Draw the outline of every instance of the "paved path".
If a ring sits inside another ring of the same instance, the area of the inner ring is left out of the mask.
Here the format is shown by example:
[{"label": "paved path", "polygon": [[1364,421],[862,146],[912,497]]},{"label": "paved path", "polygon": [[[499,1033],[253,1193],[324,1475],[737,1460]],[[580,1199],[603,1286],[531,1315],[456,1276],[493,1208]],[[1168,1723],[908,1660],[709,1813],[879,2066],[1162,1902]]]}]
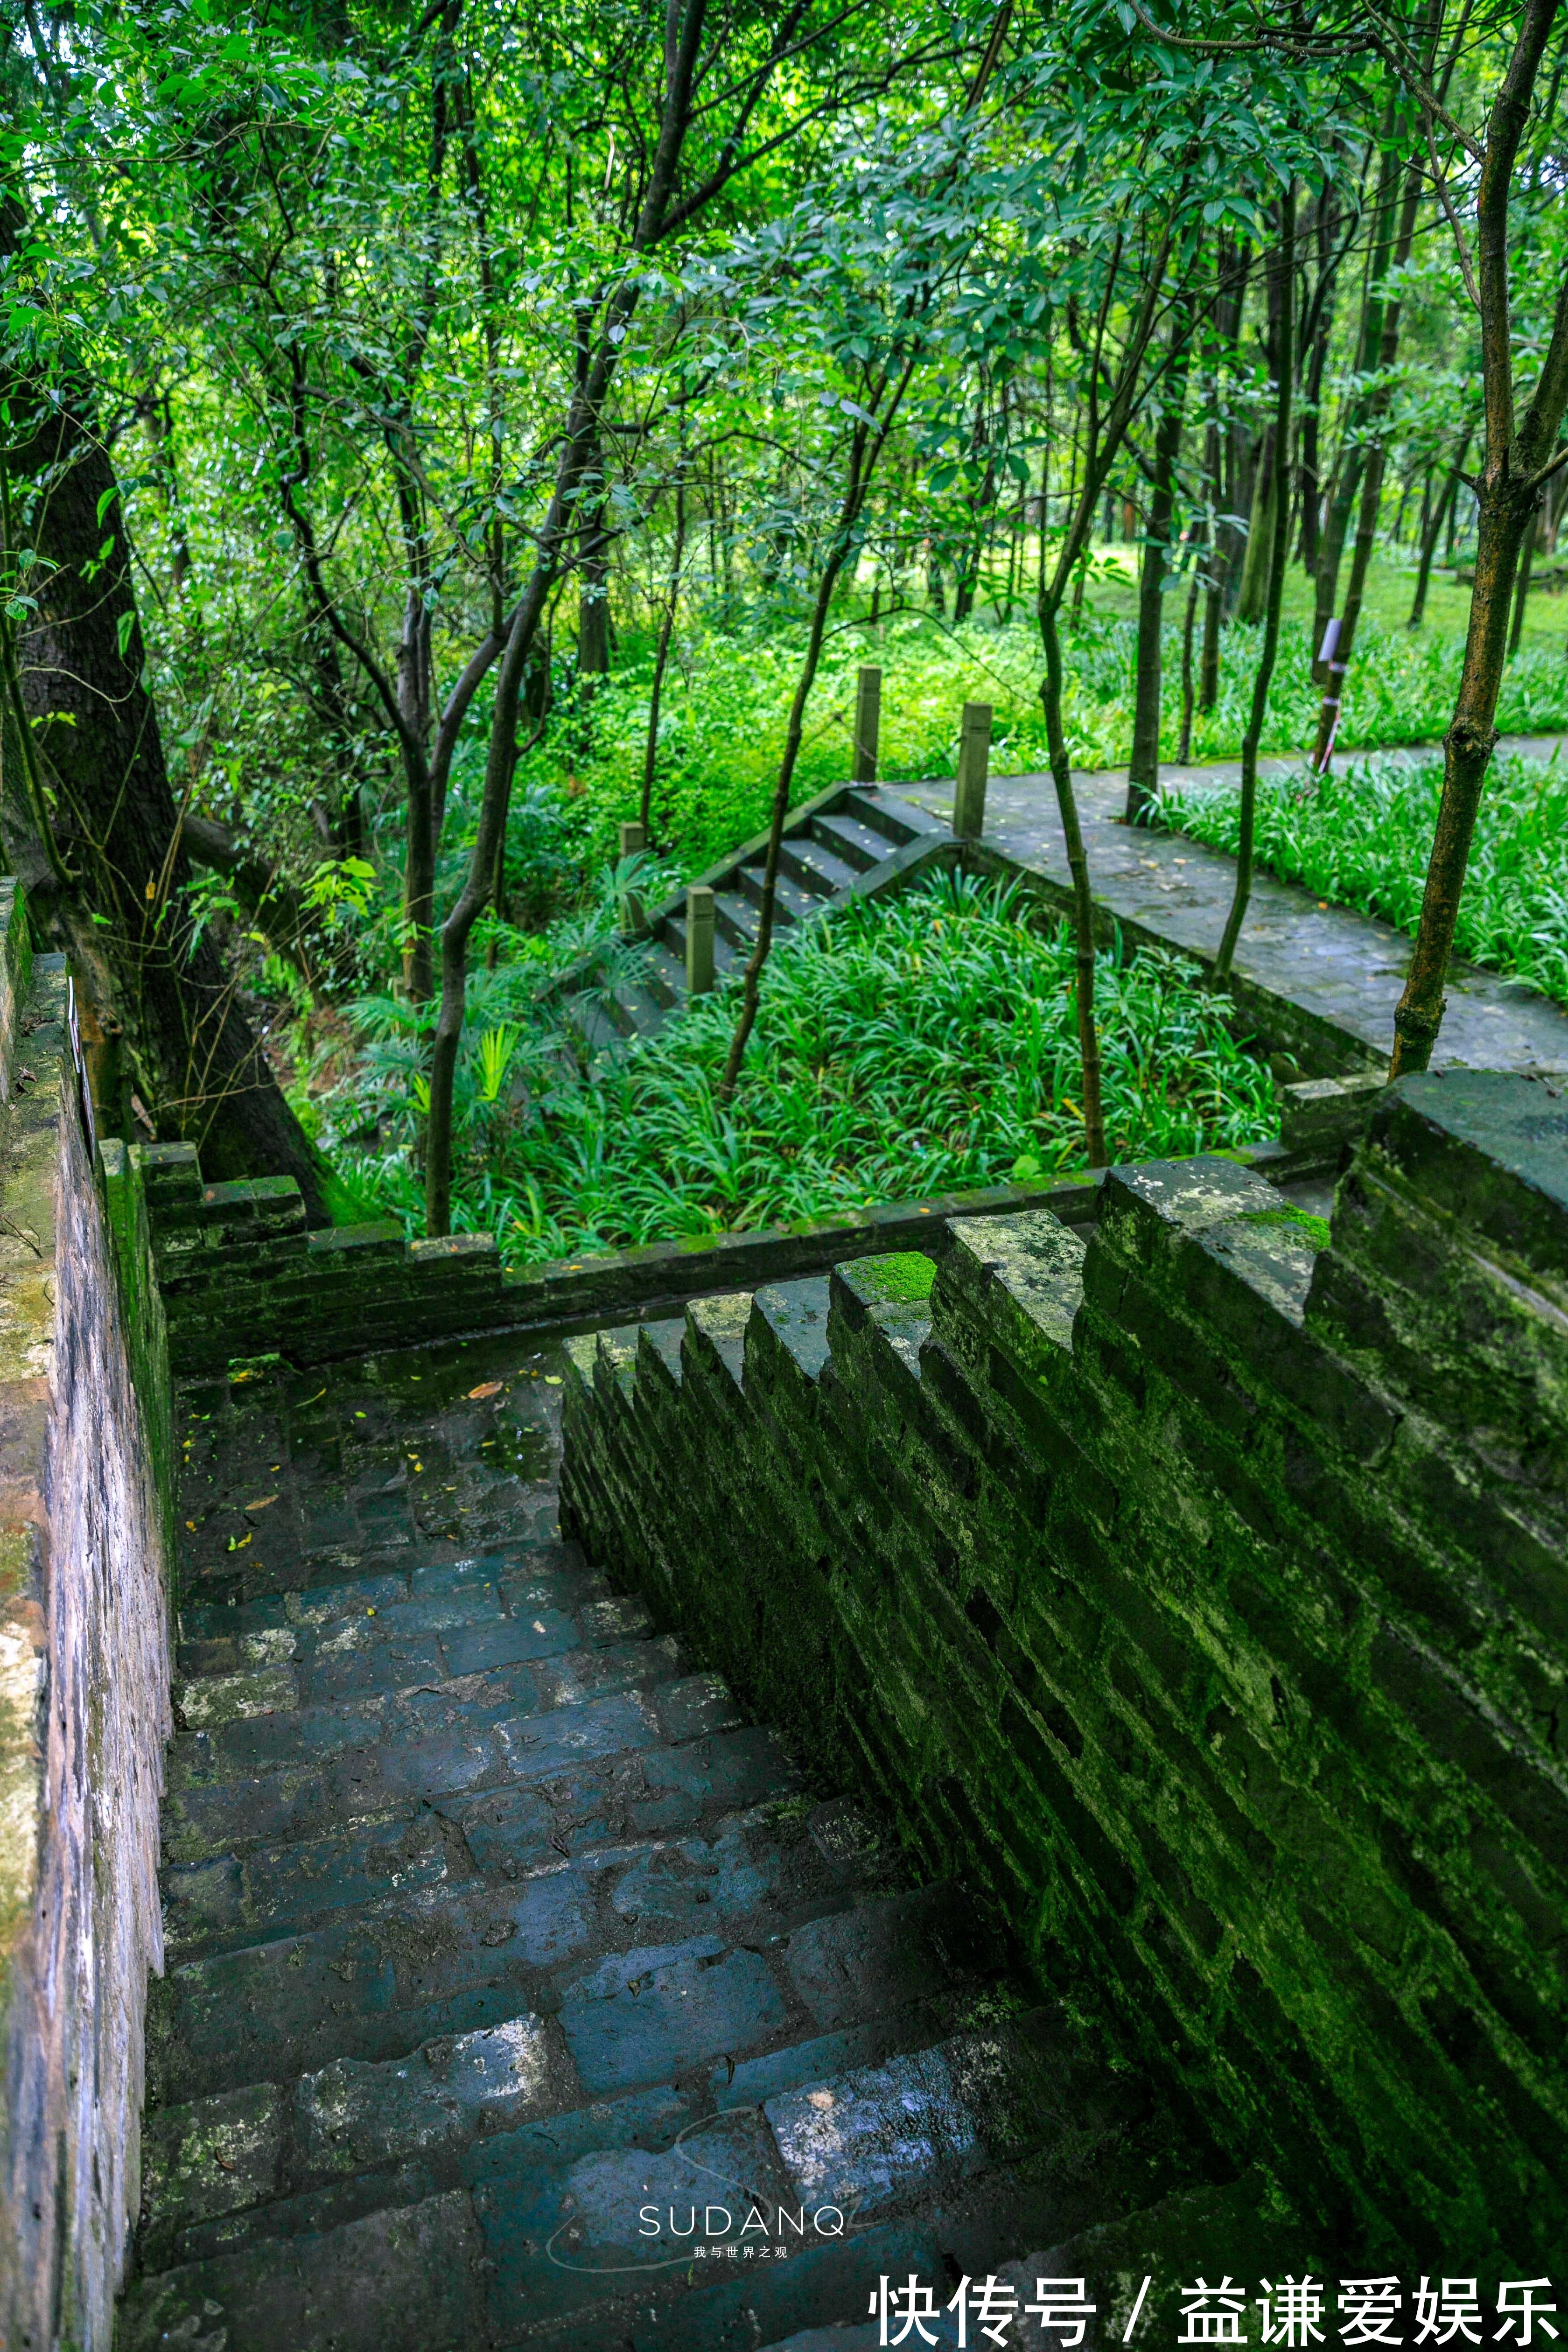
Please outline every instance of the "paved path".
[{"label": "paved path", "polygon": [[[1393,926],[1352,909],[1319,901],[1303,888],[1258,874],[1237,957],[1237,992],[1292,1003],[1360,1047],[1368,1060],[1386,1056],[1412,942]],[[1217,948],[1233,890],[1234,860],[1183,836],[1124,825],[1126,771],[1075,774],[1096,898],[1122,921],[1206,958]],[[1568,1075],[1568,1012],[1532,990],[1455,961],[1436,1062]],[[1059,889],[1068,885],[1067,861],[1052,781],[1047,774],[992,778],[987,793],[986,844]],[[1239,762],[1207,767],[1164,765],[1161,784],[1239,782]],[[952,785],[945,782],[898,785],[900,794],[933,813],[951,814]],[[1568,736],[1504,737],[1499,749],[1543,758],[1568,742]],[[1264,774],[1294,773],[1298,761],[1263,761]]]}]

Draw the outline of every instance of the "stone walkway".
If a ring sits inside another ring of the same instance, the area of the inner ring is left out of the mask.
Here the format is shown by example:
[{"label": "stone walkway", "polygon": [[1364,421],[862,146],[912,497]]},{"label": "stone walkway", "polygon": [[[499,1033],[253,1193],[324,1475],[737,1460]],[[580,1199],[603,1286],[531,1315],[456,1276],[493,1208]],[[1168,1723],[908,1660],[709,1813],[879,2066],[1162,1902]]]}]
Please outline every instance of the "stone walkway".
[{"label": "stone walkway", "polygon": [[[1306,889],[1258,874],[1237,958],[1237,975],[1279,1000],[1291,1001],[1342,1032],[1369,1062],[1385,1059],[1393,1045],[1393,1015],[1404,982],[1412,942],[1392,926],[1350,908],[1319,902]],[[1075,775],[1095,895],[1115,915],[1197,955],[1212,956],[1218,945],[1234,888],[1234,860],[1184,837],[1122,824],[1127,772],[1119,770]],[[1568,1012],[1533,991],[1456,961],[1436,1066],[1450,1062],[1542,1075],[1568,1073]],[[986,845],[1061,889],[1069,879],[1054,787],[1048,774],[992,778],[986,796]],[[1239,782],[1238,762],[1211,767],[1162,767],[1162,784]],[[934,782],[898,785],[896,793],[932,813],[951,816],[952,785]],[[1568,737],[1504,737],[1499,749],[1540,758],[1568,743]],[[1299,761],[1263,761],[1265,774],[1298,773]]]},{"label": "stone walkway", "polygon": [[184,1590],[177,1716],[163,1825],[166,1973],[151,1990],[142,2230],[116,2340],[122,2352],[466,2352],[519,2345],[576,2352],[724,2352],[760,2346],[877,2343],[865,2317],[879,2278],[920,2273],[942,2292],[1041,2245],[1015,2276],[1070,2271],[1077,2233],[1136,2214],[1194,2179],[1194,2148],[1140,2085],[1088,2060],[1067,2021],[1019,1985],[958,1887],[910,1885],[870,1819],[810,1775],[556,1532],[561,1357],[494,1339],[296,1373],[273,1359],[182,1391]]}]

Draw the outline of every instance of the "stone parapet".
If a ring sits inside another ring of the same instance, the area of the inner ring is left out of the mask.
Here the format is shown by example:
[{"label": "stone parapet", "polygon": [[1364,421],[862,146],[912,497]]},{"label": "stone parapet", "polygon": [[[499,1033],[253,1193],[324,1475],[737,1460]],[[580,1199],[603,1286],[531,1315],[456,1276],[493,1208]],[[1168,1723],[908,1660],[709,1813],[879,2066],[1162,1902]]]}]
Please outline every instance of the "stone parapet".
[{"label": "stone parapet", "polygon": [[1116,2060],[1160,2074],[1236,2168],[1256,2163],[1350,2255],[1549,2269],[1568,2216],[1568,1797],[1563,1514],[1568,1487],[1568,1112],[1545,1082],[1455,1070],[1382,1090],[1338,1195],[1329,1238],[1251,1171],[1218,1158],[1113,1170],[1089,1240],[1046,1210],[947,1223],[926,1253],[880,1255],[571,1344],[563,1523],[755,1703],[784,1717],[828,1775],[856,1774],[892,1808],[928,1867],[965,1876],[1053,1992],[1068,1994]]},{"label": "stone parapet", "polygon": [[147,1234],[108,1164],[98,1181],[63,959],[28,957],[26,910],[12,891],[0,963],[0,2342],[18,2347],[110,2347],[114,2294],[140,2200],[139,2137],[146,1972],[163,1965],[157,1864],[163,1748],[170,1728],[167,1560],[170,1512],[168,1380]]}]

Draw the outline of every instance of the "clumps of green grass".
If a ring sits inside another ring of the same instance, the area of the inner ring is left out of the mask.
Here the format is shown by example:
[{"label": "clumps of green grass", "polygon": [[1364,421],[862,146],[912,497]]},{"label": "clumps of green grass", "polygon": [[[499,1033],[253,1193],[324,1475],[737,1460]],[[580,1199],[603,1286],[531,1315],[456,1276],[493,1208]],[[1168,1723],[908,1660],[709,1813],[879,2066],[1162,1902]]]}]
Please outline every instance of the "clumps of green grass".
[{"label": "clumps of green grass", "polygon": [[[1441,757],[1402,762],[1375,755],[1352,763],[1321,786],[1305,773],[1258,780],[1256,850],[1259,861],[1283,879],[1301,882],[1320,898],[1357,907],[1411,932],[1417,925],[1442,783]],[[1458,916],[1456,945],[1462,957],[1526,981],[1568,1003],[1568,770],[1556,756],[1545,761],[1517,756],[1496,760],[1488,778]],[[1164,795],[1165,821],[1200,841],[1234,852],[1239,836],[1236,790],[1203,787]]]},{"label": "clumps of green grass", "polygon": [[[1039,689],[1044,663],[1037,626],[1028,618],[948,626],[932,614],[909,613],[881,625],[836,630],[811,699],[794,793],[797,802],[850,775],[857,666],[872,662],[883,669],[880,772],[890,779],[936,778],[953,774],[963,702],[977,698],[993,705],[993,772],[1043,772],[1049,761]],[[802,624],[774,611],[727,628],[693,617],[664,689],[654,831],[686,875],[695,874],[765,825],[801,650]],[[637,649],[596,691],[590,713],[563,715],[521,768],[519,791],[556,810],[562,845],[587,866],[614,856],[618,823],[637,814],[646,743],[652,654]],[[1363,619],[1346,692],[1341,740],[1348,747],[1413,744],[1439,738],[1452,717],[1463,646],[1454,634],[1389,627]],[[1064,721],[1074,765],[1091,770],[1126,763],[1134,711],[1136,624],[1088,611],[1068,630]],[[1250,704],[1261,631],[1234,624],[1224,633],[1218,702],[1195,717],[1191,756],[1198,761],[1237,758]],[[1291,754],[1311,741],[1319,715],[1306,627],[1292,622],[1282,642],[1261,743],[1266,754]],[[1507,730],[1568,726],[1568,671],[1553,648],[1528,644],[1509,666],[1498,720]],[[1181,628],[1173,620],[1164,632],[1165,696],[1161,756],[1174,759],[1180,725]],[[458,798],[478,789],[459,774]]]},{"label": "clumps of green grass", "polygon": [[[724,987],[577,1080],[531,1091],[508,1123],[489,1116],[459,1174],[458,1223],[492,1231],[512,1264],[855,1212],[869,1204],[1080,1168],[1086,1162],[1070,938],[1060,922],[1037,923],[1017,891],[954,876],[896,899],[854,906],[776,944],[739,1089],[728,1107],[715,1099],[735,1017],[734,990]],[[1106,1113],[1114,1156],[1131,1159],[1239,1146],[1274,1132],[1279,1120],[1269,1071],[1233,1040],[1228,1000],[1200,986],[1194,968],[1171,955],[1101,956],[1096,1000],[1102,1030]],[[406,1155],[342,1155],[356,1180],[417,1231],[422,1203]]]}]

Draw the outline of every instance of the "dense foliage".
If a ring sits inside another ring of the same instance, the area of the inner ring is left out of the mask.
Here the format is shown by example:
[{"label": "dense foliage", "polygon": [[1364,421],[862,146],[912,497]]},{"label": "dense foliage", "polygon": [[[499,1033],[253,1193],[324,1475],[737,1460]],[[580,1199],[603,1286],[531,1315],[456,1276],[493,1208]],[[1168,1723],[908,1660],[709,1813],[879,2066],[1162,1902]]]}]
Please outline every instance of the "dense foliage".
[{"label": "dense foliage", "polygon": [[[579,1083],[548,1047],[550,980],[616,914],[617,827],[646,819],[659,885],[674,884],[850,768],[855,670],[883,669],[882,774],[952,772],[962,702],[992,703],[995,767],[1052,772],[1066,806],[1072,769],[1300,751],[1329,731],[1356,749],[1436,740],[1454,714],[1470,594],[1519,601],[1463,688],[1506,728],[1568,726],[1568,676],[1551,605],[1568,470],[1552,461],[1566,384],[1562,111],[1568,24],[1542,0],[1328,0],[1289,13],[1245,0],[575,1],[529,12],[502,0],[32,2],[0,19],[0,826],[97,1014],[104,1115],[115,1124],[283,1151],[323,1213],[344,1210],[300,1132],[243,1036],[212,1061],[210,1034],[256,1017],[295,1113],[401,1210],[559,1237],[777,1211],[792,1199],[759,1139],[744,1177],[703,1173],[722,1135],[785,1135],[799,1089],[745,1034],[771,940],[765,918],[745,989],[692,1014],[679,1033],[707,1068],[727,1021],[709,1143],[687,1150],[663,1045]],[[1314,884],[1415,919],[1436,804],[1426,786],[1339,860],[1312,849]],[[818,1142],[795,1135],[803,1199],[905,1182],[870,1094],[817,1093]],[[1110,1130],[1131,1136],[1120,1065],[1136,967],[1096,973],[1080,872],[1076,998],[1091,1154],[1101,1034]],[[1521,833],[1516,899],[1478,877],[1467,938],[1544,973],[1551,892]],[[919,995],[892,918],[883,947],[849,928],[794,950],[758,1035],[778,1043],[782,990],[875,952],[899,997]],[[662,1169],[634,1211],[628,1174],[574,1225],[560,1168]],[[939,1118],[943,1168],[993,1169],[1005,1139],[960,1147]],[[1342,709],[1319,649],[1331,616],[1350,663]],[[1307,866],[1268,795],[1267,855]],[[394,1087],[369,1154],[352,1106]],[[1231,1062],[1235,1117],[1253,1118],[1249,1070]],[[1026,958],[1019,971],[1054,1002],[1062,973]],[[895,1030],[923,1034],[918,1004],[888,1003]],[[1528,484],[1507,479],[1506,416]]]},{"label": "dense foliage", "polygon": [[[865,904],[783,940],[768,971],[746,1084],[730,1110],[714,1100],[733,1014],[722,990],[580,1079],[569,1061],[560,1022],[506,1028],[507,1002],[491,987],[481,994],[463,1105],[469,1166],[463,1222],[490,1230],[516,1262],[830,1214],[876,1202],[1069,1170],[1083,1164],[1081,1077],[1070,999],[1073,951],[1064,926],[1037,920],[1016,892],[946,877],[900,899]],[[1156,953],[1124,961],[1108,954],[1101,961],[1110,1112],[1119,1157],[1179,1154],[1262,1139],[1279,1120],[1269,1071],[1232,1041],[1227,1000],[1193,987],[1193,968]],[[416,1226],[422,1205],[397,1143],[415,1112],[412,1090],[384,1131],[388,1149],[343,1155],[363,1189]],[[363,1013],[383,1041],[369,1080],[326,1108],[348,1127],[375,1118],[389,1075],[412,1076],[412,1060],[391,1003]]]}]

